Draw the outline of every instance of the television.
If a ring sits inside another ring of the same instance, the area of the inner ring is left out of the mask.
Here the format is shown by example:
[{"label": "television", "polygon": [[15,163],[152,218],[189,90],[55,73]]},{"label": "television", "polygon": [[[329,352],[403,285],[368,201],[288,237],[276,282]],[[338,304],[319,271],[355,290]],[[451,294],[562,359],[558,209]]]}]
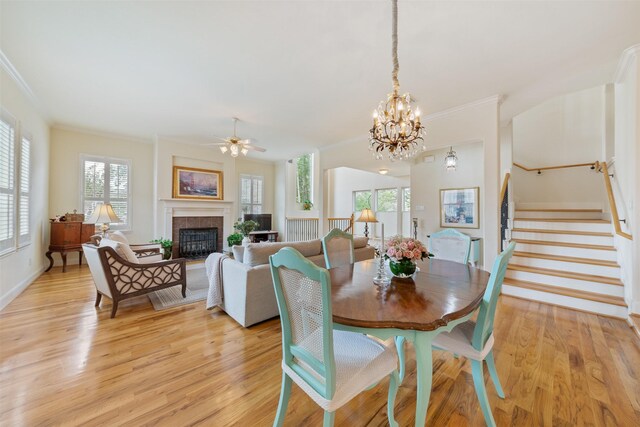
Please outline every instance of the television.
[{"label": "television", "polygon": [[259,224],[254,231],[271,231],[272,221],[272,214],[247,214],[245,213],[243,217],[244,221],[253,220]]}]

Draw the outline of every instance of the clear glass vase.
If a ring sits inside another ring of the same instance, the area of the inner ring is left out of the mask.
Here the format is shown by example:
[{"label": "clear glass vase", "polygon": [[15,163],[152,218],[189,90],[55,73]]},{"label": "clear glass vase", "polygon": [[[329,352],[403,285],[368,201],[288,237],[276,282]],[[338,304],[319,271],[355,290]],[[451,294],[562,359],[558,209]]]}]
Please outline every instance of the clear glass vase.
[{"label": "clear glass vase", "polygon": [[415,261],[407,259],[403,259],[399,261],[389,260],[389,267],[392,274],[396,277],[403,278],[407,278],[412,277],[416,270],[416,265]]}]

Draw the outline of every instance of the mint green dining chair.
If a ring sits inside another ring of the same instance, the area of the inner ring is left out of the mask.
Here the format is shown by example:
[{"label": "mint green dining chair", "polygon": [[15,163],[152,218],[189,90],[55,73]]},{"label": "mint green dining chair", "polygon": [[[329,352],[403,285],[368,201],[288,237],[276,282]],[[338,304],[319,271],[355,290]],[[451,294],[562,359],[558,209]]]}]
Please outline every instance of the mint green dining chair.
[{"label": "mint green dining chair", "polygon": [[322,238],[322,245],[326,268],[328,269],[354,263],[354,250],[353,235],[336,228],[335,228]]},{"label": "mint green dining chair", "polygon": [[449,351],[457,355],[465,356],[471,360],[474,385],[487,426],[496,426],[490,407],[484,381],[483,368],[483,362],[486,361],[490,376],[499,397],[504,399],[505,396],[497,374],[492,348],[494,343],[493,327],[498,298],[500,294],[508,263],[515,248],[515,242],[511,242],[507,248],[496,258],[487,287],[480,305],[476,321],[469,320],[454,327],[451,331],[439,334],[434,340],[432,344],[434,348]]},{"label": "mint green dining chair", "polygon": [[270,266],[281,320],[283,352],[282,366],[283,372],[280,398],[274,426],[282,426],[291,392],[291,386],[293,381],[324,410],[324,426],[333,426],[335,411],[361,392],[375,385],[388,375],[390,379],[387,402],[388,421],[391,426],[397,426],[394,416],[394,403],[399,383],[396,353],[394,349],[359,333],[333,330],[331,303],[331,284],[329,271],[315,265],[293,248],[286,247],[270,257]]},{"label": "mint green dining chair", "polygon": [[447,229],[431,234],[428,241],[428,248],[429,252],[434,254],[434,258],[452,261],[460,263],[467,264],[469,260],[471,244],[471,237],[454,229]]}]

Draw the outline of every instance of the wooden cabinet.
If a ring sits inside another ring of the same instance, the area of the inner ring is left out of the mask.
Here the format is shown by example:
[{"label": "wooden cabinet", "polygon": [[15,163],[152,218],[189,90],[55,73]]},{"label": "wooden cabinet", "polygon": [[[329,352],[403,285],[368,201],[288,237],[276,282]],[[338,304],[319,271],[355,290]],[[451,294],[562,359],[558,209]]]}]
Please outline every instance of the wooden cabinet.
[{"label": "wooden cabinet", "polygon": [[79,222],[51,222],[50,242],[49,249],[46,255],[50,262],[50,264],[46,271],[49,271],[52,267],[54,262],[51,254],[58,251],[61,255],[63,263],[63,272],[66,272],[66,256],[67,252],[79,252],[79,265],[82,265],[82,243],[90,242],[90,237],[95,234],[95,224]]}]

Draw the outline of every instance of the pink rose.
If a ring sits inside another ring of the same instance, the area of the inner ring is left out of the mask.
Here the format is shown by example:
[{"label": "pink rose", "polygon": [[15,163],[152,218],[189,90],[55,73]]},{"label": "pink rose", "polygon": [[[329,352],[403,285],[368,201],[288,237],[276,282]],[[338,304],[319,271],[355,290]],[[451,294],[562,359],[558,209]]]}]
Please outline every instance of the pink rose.
[{"label": "pink rose", "polygon": [[413,252],[408,250],[407,250],[403,252],[404,257],[411,259],[413,258]]},{"label": "pink rose", "polygon": [[387,250],[387,255],[390,257],[394,257],[396,253],[396,250],[392,247]]},{"label": "pink rose", "polygon": [[415,248],[413,251],[414,258],[419,259],[422,257],[422,251],[418,250],[420,249]]},{"label": "pink rose", "polygon": [[408,246],[406,242],[402,242],[401,244],[400,242],[400,246],[399,244],[401,250],[406,251],[408,248]]},{"label": "pink rose", "polygon": [[413,250],[415,248],[415,244],[414,241],[410,241],[407,243],[407,247],[409,250]]}]

